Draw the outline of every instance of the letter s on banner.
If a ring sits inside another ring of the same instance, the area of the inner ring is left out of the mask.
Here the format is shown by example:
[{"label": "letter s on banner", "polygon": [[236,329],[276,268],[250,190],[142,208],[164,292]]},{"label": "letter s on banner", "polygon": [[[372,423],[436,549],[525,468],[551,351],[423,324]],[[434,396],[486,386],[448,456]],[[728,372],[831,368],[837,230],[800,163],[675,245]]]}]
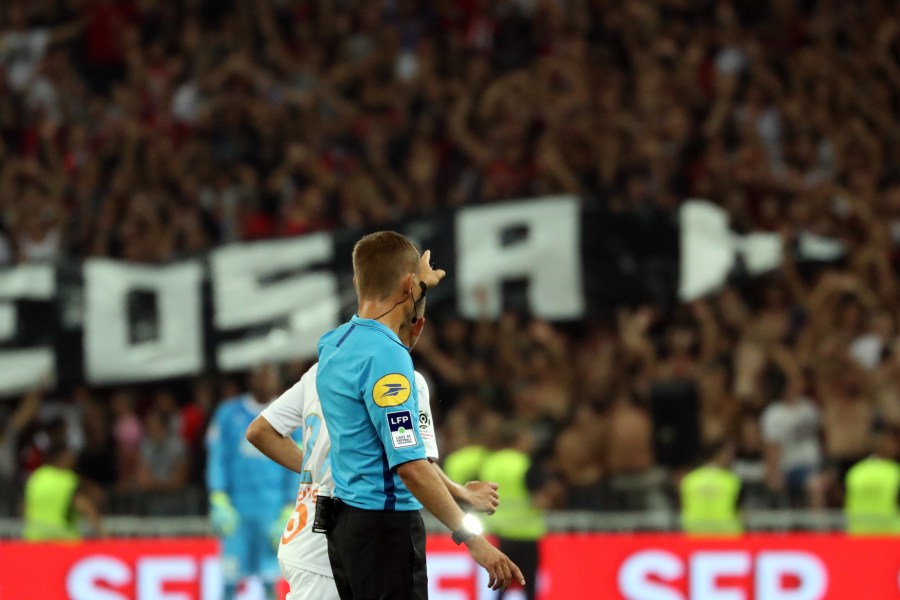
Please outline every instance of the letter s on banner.
[{"label": "letter s on banner", "polygon": [[[101,259],[91,259],[84,264],[84,274],[86,291],[85,326],[85,361],[88,380],[93,384],[139,381],[189,375],[199,372],[203,368],[201,298],[202,267],[197,260],[189,260],[162,267],[137,265]],[[128,299],[131,292],[148,292],[154,295],[157,307],[156,340],[132,342],[130,338],[131,327],[128,311]]]},{"label": "letter s on banner", "polygon": [[[755,598],[762,600],[820,600],[824,598],[828,589],[828,570],[819,557],[807,552],[799,551],[766,551],[761,553],[757,561]],[[782,582],[785,575],[795,576],[799,581],[799,586],[789,589],[782,589]],[[860,583],[863,587],[866,582],[863,578]]]},{"label": "letter s on banner", "polygon": [[128,585],[131,581],[131,571],[128,565],[120,559],[114,557],[101,555],[86,558],[77,563],[68,574],[66,581],[67,596],[72,600],[129,600],[129,597],[109,589],[109,586],[120,587]]},{"label": "letter s on banner", "polygon": [[[238,370],[269,360],[275,361],[316,356],[316,344],[321,335],[339,324],[340,309],[337,279],[330,271],[308,272],[311,265],[331,261],[334,251],[332,237],[326,233],[316,233],[289,240],[230,245],[217,250],[211,256],[214,303],[214,320],[217,330],[230,330],[284,323],[280,329],[267,334],[225,343],[219,346],[217,361],[221,370]],[[273,279],[270,283],[264,282],[265,277]],[[288,277],[274,278],[294,273]]]},{"label": "letter s on banner", "polygon": [[[549,319],[570,319],[582,317],[585,309],[582,275],[580,220],[580,202],[573,196],[560,196],[538,200],[463,209],[456,214],[456,239],[458,279],[458,306],[462,315],[471,318],[484,317],[478,298],[479,289],[485,291],[488,316],[497,317],[502,309],[502,285],[505,280],[528,279],[528,303],[534,315]],[[524,231],[524,240],[504,245],[504,233],[518,229]]]},{"label": "letter s on banner", "polygon": [[674,581],[684,576],[684,564],[678,556],[669,552],[658,550],[645,550],[633,554],[623,563],[618,572],[618,583],[619,591],[626,600],[684,600],[682,594],[663,584],[650,579],[651,574],[664,581]]}]

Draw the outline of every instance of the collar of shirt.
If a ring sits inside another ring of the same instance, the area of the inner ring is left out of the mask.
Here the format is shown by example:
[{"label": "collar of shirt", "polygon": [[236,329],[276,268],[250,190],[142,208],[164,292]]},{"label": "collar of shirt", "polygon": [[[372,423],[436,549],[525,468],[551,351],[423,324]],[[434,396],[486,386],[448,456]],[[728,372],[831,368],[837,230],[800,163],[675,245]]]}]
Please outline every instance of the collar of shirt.
[{"label": "collar of shirt", "polygon": [[408,351],[412,350],[404,344],[403,344],[395,332],[379,321],[359,317],[358,315],[354,315],[351,319],[351,322],[356,325],[373,328],[379,330]]}]

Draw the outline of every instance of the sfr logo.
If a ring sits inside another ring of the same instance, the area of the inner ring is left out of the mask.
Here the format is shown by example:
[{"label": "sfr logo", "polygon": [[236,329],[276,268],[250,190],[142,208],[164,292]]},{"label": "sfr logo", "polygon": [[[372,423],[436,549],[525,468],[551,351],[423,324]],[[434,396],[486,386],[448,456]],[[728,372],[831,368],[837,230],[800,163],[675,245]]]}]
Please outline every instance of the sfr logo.
[{"label": "sfr logo", "polygon": [[[828,589],[828,572],[818,557],[810,553],[798,551],[762,551],[753,559],[752,553],[744,551],[700,551],[692,553],[686,566],[684,560],[673,553],[661,550],[645,550],[633,554],[623,562],[618,572],[617,580],[620,593],[628,600],[822,600]],[[682,580],[687,575],[686,586]]]}]

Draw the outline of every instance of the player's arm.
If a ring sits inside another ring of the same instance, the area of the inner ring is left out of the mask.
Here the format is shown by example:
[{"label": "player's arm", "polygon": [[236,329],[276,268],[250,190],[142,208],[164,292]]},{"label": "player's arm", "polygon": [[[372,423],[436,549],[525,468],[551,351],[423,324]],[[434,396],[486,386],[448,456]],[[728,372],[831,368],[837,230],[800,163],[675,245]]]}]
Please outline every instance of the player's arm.
[{"label": "player's arm", "polygon": [[286,437],[281,435],[262,415],[256,417],[247,430],[245,438],[266,456],[280,465],[298,474],[302,472],[303,453],[291,436]]},{"label": "player's arm", "polygon": [[462,485],[450,479],[438,464],[433,462],[432,465],[447,490],[463,510],[472,510],[490,515],[495,512],[499,504],[498,484],[491,482],[472,481]]},{"label": "player's arm", "polygon": [[[269,458],[292,472],[300,474],[302,470],[303,454],[296,441],[291,435],[303,424],[303,406],[305,390],[309,379],[308,374],[275,400],[258,416],[250,424],[246,432],[246,439]],[[290,493],[292,496],[296,488],[292,488]],[[294,477],[288,479],[294,482]]]}]

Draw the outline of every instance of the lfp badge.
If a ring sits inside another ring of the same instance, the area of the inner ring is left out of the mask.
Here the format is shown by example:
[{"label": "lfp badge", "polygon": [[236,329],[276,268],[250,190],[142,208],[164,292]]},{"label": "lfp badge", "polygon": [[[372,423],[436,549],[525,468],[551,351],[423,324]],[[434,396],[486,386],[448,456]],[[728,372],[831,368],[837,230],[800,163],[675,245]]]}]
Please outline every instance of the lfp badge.
[{"label": "lfp badge", "polygon": [[389,425],[393,446],[399,448],[416,446],[418,441],[415,435],[415,427],[409,410],[403,410],[386,413]]}]

